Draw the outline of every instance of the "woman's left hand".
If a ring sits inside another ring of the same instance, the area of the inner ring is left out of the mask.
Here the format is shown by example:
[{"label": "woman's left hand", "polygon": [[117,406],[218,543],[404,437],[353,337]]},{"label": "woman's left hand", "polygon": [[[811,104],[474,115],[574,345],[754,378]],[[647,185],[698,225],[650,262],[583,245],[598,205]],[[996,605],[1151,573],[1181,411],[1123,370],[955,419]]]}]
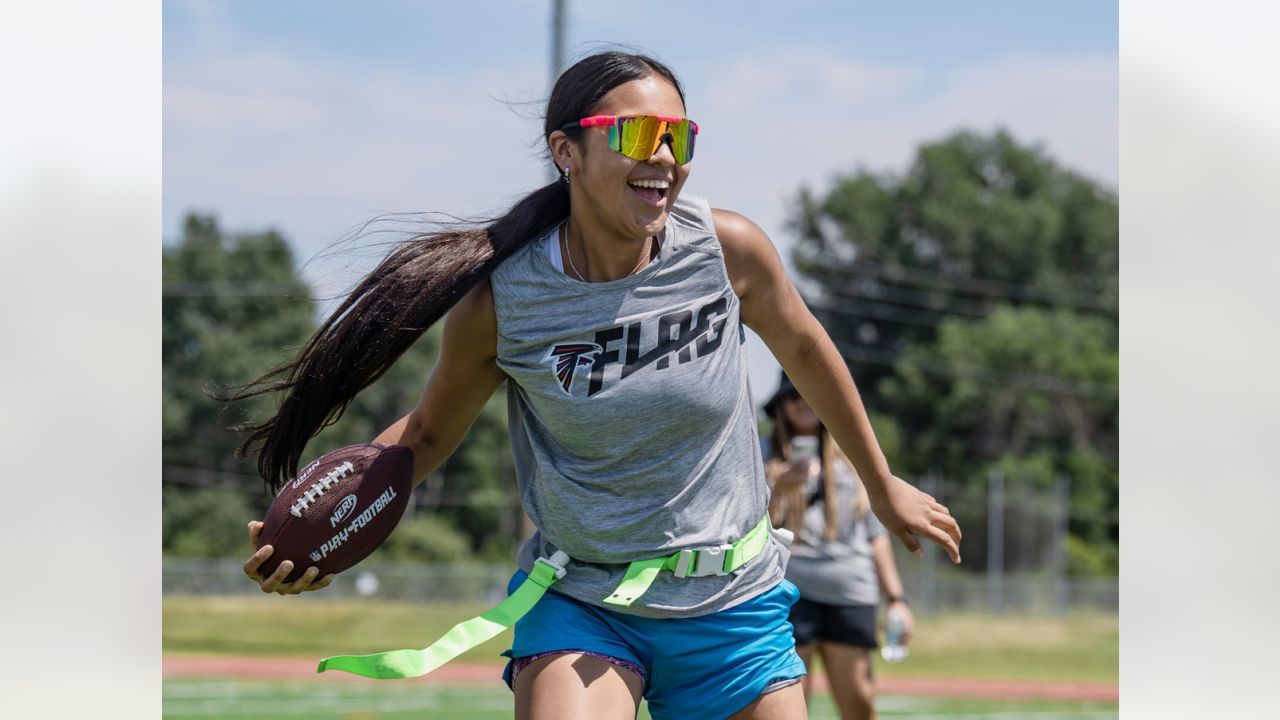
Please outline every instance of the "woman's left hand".
[{"label": "woman's left hand", "polygon": [[869,492],[869,499],[873,510],[884,526],[906,546],[908,550],[918,557],[923,555],[923,549],[917,537],[924,537],[937,543],[945,549],[953,563],[960,563],[959,543],[962,536],[958,523],[951,515],[948,509],[934,498],[895,476],[889,476],[882,489],[874,493]]}]

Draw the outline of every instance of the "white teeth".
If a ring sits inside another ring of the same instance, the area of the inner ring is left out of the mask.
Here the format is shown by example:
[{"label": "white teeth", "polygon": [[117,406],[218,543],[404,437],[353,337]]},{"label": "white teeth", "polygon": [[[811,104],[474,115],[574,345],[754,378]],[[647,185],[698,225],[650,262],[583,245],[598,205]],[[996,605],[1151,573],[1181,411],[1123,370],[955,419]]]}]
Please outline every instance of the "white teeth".
[{"label": "white teeth", "polygon": [[636,181],[629,181],[631,185],[639,187],[658,189],[668,189],[670,184],[667,180],[638,180]]}]

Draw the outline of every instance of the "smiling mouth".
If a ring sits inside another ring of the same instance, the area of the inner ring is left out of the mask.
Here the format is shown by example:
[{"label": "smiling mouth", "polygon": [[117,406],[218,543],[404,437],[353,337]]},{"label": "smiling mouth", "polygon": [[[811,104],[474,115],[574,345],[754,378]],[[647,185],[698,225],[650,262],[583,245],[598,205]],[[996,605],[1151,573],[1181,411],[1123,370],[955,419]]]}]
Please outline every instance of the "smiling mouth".
[{"label": "smiling mouth", "polygon": [[670,190],[670,182],[663,180],[643,180],[628,182],[630,189],[649,205],[657,207],[663,204]]}]

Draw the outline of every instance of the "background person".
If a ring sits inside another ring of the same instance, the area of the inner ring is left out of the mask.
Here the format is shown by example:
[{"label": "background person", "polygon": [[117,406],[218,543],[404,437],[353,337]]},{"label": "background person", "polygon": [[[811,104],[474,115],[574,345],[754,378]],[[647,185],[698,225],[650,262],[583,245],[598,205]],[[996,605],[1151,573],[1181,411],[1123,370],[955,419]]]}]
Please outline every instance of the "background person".
[{"label": "background person", "polygon": [[[769,510],[773,523],[794,532],[786,578],[798,587],[801,596],[789,613],[798,653],[810,671],[815,653],[821,655],[835,703],[843,720],[861,720],[875,717],[871,651],[876,648],[876,616],[882,588],[887,601],[886,612],[900,613],[906,625],[903,644],[909,640],[914,621],[906,600],[887,531],[871,511],[867,492],[856,471],[811,408],[784,373],[778,390],[764,408],[774,420],[774,429],[767,448],[766,473],[773,491]],[[808,674],[802,684],[807,699],[812,684]],[[813,446],[812,457],[804,451]]]}]

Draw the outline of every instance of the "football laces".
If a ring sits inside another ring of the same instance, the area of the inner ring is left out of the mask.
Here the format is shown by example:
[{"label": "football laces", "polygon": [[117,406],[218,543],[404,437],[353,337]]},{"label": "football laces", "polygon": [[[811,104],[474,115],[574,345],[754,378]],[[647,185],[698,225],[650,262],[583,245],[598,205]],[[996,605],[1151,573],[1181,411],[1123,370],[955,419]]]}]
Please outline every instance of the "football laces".
[{"label": "football laces", "polygon": [[311,485],[301,497],[293,503],[290,509],[290,513],[297,518],[301,518],[302,511],[306,509],[327,490],[333,485],[344,479],[354,472],[354,467],[350,461],[345,461],[340,465],[336,467],[315,483]]}]

